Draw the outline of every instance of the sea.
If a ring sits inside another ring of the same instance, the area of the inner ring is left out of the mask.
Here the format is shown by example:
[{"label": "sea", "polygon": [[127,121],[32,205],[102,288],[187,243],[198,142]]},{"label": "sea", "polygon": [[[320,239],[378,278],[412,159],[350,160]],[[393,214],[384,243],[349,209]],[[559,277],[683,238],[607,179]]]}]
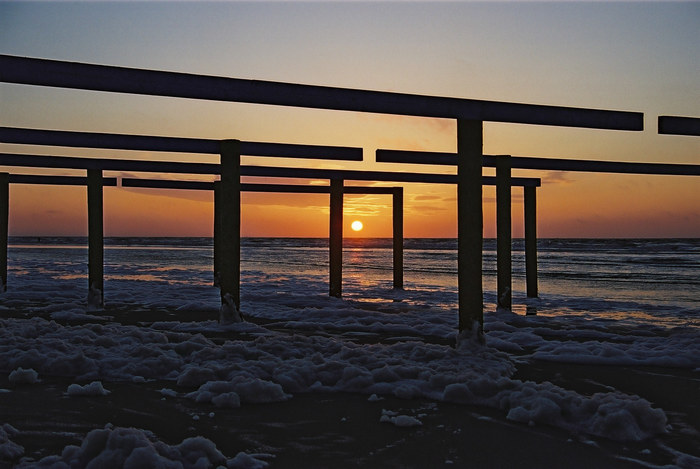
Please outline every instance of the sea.
[{"label": "sea", "polygon": [[[519,314],[559,315],[588,313],[620,320],[650,322],[660,325],[700,325],[700,239],[538,239],[538,299],[527,298],[525,294],[524,241],[516,238],[513,242],[513,311]],[[216,296],[212,284],[213,251],[211,238],[140,237],[106,237],[105,242],[105,302],[153,302],[157,290],[169,297],[177,290]],[[244,308],[255,309],[254,300],[267,283],[276,294],[305,292],[316,296],[327,293],[328,269],[328,240],[324,238],[243,238],[241,247],[242,299]],[[457,240],[443,238],[409,238],[404,240],[404,291],[400,300],[408,304],[429,301],[431,307],[455,311],[457,299]],[[10,237],[8,253],[9,289],[16,280],[24,286],[33,275],[65,281],[75,280],[74,291],[86,290],[87,260],[87,239],[83,237]],[[343,249],[343,295],[346,299],[365,302],[393,301],[397,297],[393,290],[392,239],[345,238]],[[494,239],[484,239],[483,276],[485,310],[495,309],[496,271],[496,243]],[[127,288],[126,297],[119,293],[126,286],[136,287],[135,282],[141,282],[144,288]]]}]

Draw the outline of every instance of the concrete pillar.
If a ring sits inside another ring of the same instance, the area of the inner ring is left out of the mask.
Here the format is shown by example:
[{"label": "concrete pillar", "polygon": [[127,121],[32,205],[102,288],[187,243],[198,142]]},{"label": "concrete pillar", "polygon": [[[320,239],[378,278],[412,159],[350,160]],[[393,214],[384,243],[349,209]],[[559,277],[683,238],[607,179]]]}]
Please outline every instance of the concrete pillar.
[{"label": "concrete pillar", "polygon": [[1,281],[0,292],[4,292],[7,291],[7,262],[8,240],[8,228],[9,206],[9,173],[0,173],[0,283]]},{"label": "concrete pillar", "polygon": [[458,263],[459,331],[479,329],[475,331],[479,337],[483,337],[483,295],[482,276],[483,222],[482,196],[483,122],[477,120],[457,119],[457,166],[458,178],[457,191],[458,209]]},{"label": "concrete pillar", "polygon": [[220,236],[216,237],[220,255],[218,266],[220,267],[219,282],[222,304],[226,304],[225,297],[228,293],[234,301],[236,308],[240,310],[240,222],[241,218],[240,209],[240,141],[236,140],[225,140],[220,142],[220,169],[221,173],[220,196],[217,201],[220,209],[215,209],[215,213],[219,212],[220,228]]},{"label": "concrete pillar", "polygon": [[219,275],[220,277],[221,247],[221,207],[222,203],[221,198],[221,181],[214,181],[214,203],[213,226],[213,284],[216,288],[220,286]]},{"label": "concrete pillar", "polygon": [[343,179],[331,179],[330,184],[330,214],[329,237],[329,295],[340,298],[342,294],[342,269],[343,219]]},{"label": "concrete pillar", "polygon": [[496,160],[496,180],[497,230],[497,303],[499,307],[511,309],[512,301],[512,256],[511,205],[511,156],[498,156]]},{"label": "concrete pillar", "polygon": [[537,188],[533,186],[524,186],[524,221],[525,253],[526,283],[527,297],[538,297],[537,246],[537,234],[536,225],[537,221],[536,206],[536,192]]},{"label": "concrete pillar", "polygon": [[103,281],[104,271],[103,207],[103,175],[101,169],[87,169],[88,233],[88,307],[98,309],[104,307],[104,285]]},{"label": "concrete pillar", "polygon": [[396,187],[393,191],[392,207],[393,213],[393,289],[403,289],[403,209],[403,187]]}]

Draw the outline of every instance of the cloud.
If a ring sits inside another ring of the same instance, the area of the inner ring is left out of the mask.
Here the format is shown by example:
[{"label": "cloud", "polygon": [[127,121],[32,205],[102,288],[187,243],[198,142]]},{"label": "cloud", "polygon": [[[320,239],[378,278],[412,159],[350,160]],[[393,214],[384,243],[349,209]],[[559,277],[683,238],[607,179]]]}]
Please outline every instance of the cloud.
[{"label": "cloud", "polygon": [[421,205],[417,206],[412,206],[406,211],[413,214],[427,212],[431,212],[444,211],[448,209],[444,206],[434,205]]},{"label": "cloud", "polygon": [[119,187],[117,190],[125,192],[160,197],[188,200],[202,202],[213,202],[213,195],[211,191],[201,190],[166,189],[137,188],[127,187]]},{"label": "cloud", "polygon": [[570,173],[561,171],[547,171],[541,178],[543,184],[570,184],[576,182],[571,177]]},{"label": "cloud", "polygon": [[437,200],[441,200],[442,198],[441,196],[433,195],[418,195],[413,197],[414,202],[415,201],[424,201]]}]

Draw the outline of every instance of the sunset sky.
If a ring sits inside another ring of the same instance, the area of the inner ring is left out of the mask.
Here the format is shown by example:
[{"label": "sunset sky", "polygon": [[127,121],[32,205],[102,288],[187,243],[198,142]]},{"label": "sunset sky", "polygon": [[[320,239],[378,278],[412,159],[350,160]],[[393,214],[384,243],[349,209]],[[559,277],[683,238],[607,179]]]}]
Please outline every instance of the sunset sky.
[{"label": "sunset sky", "polygon": [[[14,55],[232,77],[443,96],[644,112],[644,132],[593,130],[514,124],[485,123],[484,152],[488,154],[628,161],[700,164],[700,137],[657,135],[657,115],[700,116],[700,2],[538,2],[213,2],[0,2],[0,53]],[[363,147],[365,162],[350,163],[244,157],[243,164],[455,173],[454,168],[374,163],[376,148],[440,151],[456,151],[456,124],[453,120],[407,117],[130,95],[5,84],[0,84],[0,126],[158,135]],[[542,237],[700,237],[700,177],[686,177],[515,171],[513,175],[543,178],[538,194],[538,234]],[[117,188],[104,188],[106,236],[211,236],[214,199],[210,193]],[[10,235],[84,235],[87,231],[85,188],[13,185],[10,190]],[[243,194],[242,229],[243,236],[328,236],[328,195],[247,194]],[[405,237],[454,237],[456,233],[456,187],[407,183],[405,187]],[[347,236],[391,237],[391,197],[387,195],[345,196],[345,227]],[[215,162],[216,156],[40,147],[0,144],[1,152]],[[484,235],[495,236],[495,189],[484,187]],[[522,189],[513,188],[513,235],[522,236]],[[78,172],[1,168],[5,171],[39,174],[82,174]],[[353,220],[363,221],[364,229],[354,234],[349,225]]]}]

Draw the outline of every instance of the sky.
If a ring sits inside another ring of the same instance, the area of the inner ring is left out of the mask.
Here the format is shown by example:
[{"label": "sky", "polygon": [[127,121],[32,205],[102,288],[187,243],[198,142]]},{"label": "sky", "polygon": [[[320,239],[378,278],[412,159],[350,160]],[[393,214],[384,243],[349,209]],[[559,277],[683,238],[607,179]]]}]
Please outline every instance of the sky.
[{"label": "sky", "polygon": [[[335,2],[0,2],[0,53],[13,55],[243,78],[466,98],[644,112],[645,131],[629,132],[486,122],[484,126],[484,153],[580,159],[700,164],[700,138],[656,134],[657,115],[700,116],[700,2]],[[375,163],[376,148],[440,151],[456,151],[456,122],[448,120],[130,95],[7,84],[0,84],[0,125],[33,128],[209,138],[234,138],[249,141],[355,146],[364,148],[364,161],[348,163],[243,157],[243,164],[454,173],[454,168]],[[542,177],[538,195],[538,235],[542,237],[700,237],[700,177],[623,175],[514,170],[514,176]],[[214,197],[204,192],[116,188],[104,188],[106,236],[211,236]],[[87,233],[86,188],[14,185],[10,189],[10,235],[83,235]],[[325,237],[328,233],[328,195],[244,193],[241,230],[244,236]],[[405,237],[456,237],[456,187],[408,183],[405,187]],[[391,197],[387,195],[345,196],[345,234],[349,236],[391,237]],[[214,162],[217,156],[61,148],[0,144],[0,152]],[[495,189],[484,187],[484,236],[495,236]],[[513,188],[513,236],[522,236],[522,189]],[[38,174],[82,174],[78,172],[11,168],[0,170]],[[349,223],[360,219],[366,228],[353,234]],[[328,181],[290,181],[324,185]],[[291,182],[258,178],[255,182]]]}]

